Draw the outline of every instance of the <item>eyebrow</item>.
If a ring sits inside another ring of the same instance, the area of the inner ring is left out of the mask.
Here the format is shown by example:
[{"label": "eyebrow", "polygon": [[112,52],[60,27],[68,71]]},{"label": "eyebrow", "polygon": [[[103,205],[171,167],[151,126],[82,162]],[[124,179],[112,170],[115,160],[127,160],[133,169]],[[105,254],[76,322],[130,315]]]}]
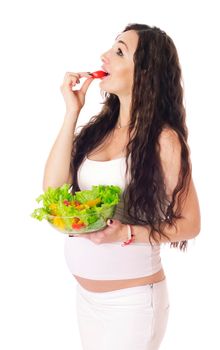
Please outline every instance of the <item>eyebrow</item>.
[{"label": "eyebrow", "polygon": [[[129,52],[129,50],[127,44],[123,41],[121,40],[119,40],[116,42],[124,44],[126,47]],[[116,37],[116,39],[117,39],[117,38]]]}]

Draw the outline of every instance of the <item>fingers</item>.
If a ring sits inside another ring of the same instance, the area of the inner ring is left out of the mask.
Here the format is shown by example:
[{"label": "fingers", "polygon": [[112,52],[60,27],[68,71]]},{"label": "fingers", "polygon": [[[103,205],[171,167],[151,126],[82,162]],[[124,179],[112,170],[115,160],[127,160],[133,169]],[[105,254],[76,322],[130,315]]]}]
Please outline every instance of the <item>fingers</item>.
[{"label": "fingers", "polygon": [[76,234],[77,237],[90,239],[90,234],[88,233],[84,234],[80,233],[77,235]]},{"label": "fingers", "polygon": [[80,72],[78,73],[80,78],[86,77],[89,78],[90,77],[91,79],[92,76],[90,72]]},{"label": "fingers", "polygon": [[69,85],[67,86],[71,85],[75,86],[77,82],[78,84],[80,81],[79,82],[80,75],[78,73],[68,72],[67,72],[64,77],[63,86],[65,85]]},{"label": "fingers", "polygon": [[80,82],[80,79],[84,77],[87,78],[92,78],[92,75],[88,72],[66,72],[64,79],[65,80],[74,80],[78,82],[76,83]]},{"label": "fingers", "polygon": [[82,85],[79,91],[84,95],[85,95],[87,91],[89,86],[94,79],[90,73],[91,72],[77,72],[79,73],[73,72],[66,72],[64,80],[65,84],[73,86],[80,83],[80,79],[83,78],[87,78],[83,84]]},{"label": "fingers", "polygon": [[71,87],[75,86],[75,85],[80,83],[80,79],[84,77],[87,78],[91,78],[88,80],[92,80],[92,76],[88,73],[90,72],[66,72],[64,78],[62,86],[61,84],[61,89],[66,87],[67,86],[71,86]]},{"label": "fingers", "polygon": [[90,78],[86,79],[81,88],[80,87],[80,92],[84,93],[82,94],[85,95],[87,91],[89,86],[94,79],[90,76]]},{"label": "fingers", "polygon": [[97,243],[101,243],[102,239],[105,237],[105,233],[104,235],[103,231],[99,231],[101,232],[94,233],[78,234],[76,235],[70,234],[69,237],[73,237],[86,238],[91,240],[92,242]]},{"label": "fingers", "polygon": [[85,95],[89,86],[94,79],[93,78],[90,72],[81,72],[77,73],[79,74],[79,79],[85,77],[87,78],[83,84],[80,89],[80,92],[84,95]]}]

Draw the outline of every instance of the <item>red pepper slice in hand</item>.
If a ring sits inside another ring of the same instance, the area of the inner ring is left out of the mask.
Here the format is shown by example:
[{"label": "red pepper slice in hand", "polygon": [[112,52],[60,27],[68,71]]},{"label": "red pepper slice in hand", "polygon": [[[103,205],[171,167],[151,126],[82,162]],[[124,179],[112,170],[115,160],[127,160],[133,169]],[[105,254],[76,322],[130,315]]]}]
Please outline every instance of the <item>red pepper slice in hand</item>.
[{"label": "red pepper slice in hand", "polygon": [[108,75],[109,74],[104,71],[98,70],[100,71],[96,71],[92,73],[91,74],[93,78],[103,78],[103,77]]}]

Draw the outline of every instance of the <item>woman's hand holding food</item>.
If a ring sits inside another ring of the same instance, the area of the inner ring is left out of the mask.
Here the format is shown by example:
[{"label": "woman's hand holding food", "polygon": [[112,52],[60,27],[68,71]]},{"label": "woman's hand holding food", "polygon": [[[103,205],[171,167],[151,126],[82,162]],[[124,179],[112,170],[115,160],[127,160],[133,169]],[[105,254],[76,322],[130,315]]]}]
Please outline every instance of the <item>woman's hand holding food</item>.
[{"label": "woman's hand holding food", "polygon": [[[66,113],[79,113],[82,108],[84,105],[85,101],[85,97],[87,90],[93,79],[93,77],[87,72],[81,72],[77,73],[71,72],[67,72],[64,77],[64,79],[63,83],[60,87],[64,100],[66,104]],[[72,88],[77,85],[76,84],[80,83],[80,78],[85,78],[83,77],[87,78],[79,90],[72,90]]]},{"label": "woman's hand holding food", "polygon": [[93,243],[100,244],[106,243],[123,242],[127,240],[127,226],[126,224],[122,224],[119,220],[113,219],[115,220],[109,219],[107,221],[107,225],[108,225],[105,229],[90,233],[73,235],[69,235],[70,237],[85,238],[90,239]]}]

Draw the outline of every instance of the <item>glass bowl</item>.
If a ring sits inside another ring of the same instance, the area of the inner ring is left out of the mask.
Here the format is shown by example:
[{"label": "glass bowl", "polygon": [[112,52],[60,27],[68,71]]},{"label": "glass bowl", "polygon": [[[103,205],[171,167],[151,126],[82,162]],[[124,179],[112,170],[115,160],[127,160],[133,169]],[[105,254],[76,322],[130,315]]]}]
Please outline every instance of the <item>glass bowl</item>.
[{"label": "glass bowl", "polygon": [[105,228],[107,225],[107,220],[113,217],[115,210],[116,206],[112,206],[104,209],[98,213],[91,212],[91,214],[85,213],[87,214],[82,214],[71,216],[59,216],[47,214],[47,220],[52,227],[61,232],[67,234],[73,234],[88,233],[98,231]]}]

